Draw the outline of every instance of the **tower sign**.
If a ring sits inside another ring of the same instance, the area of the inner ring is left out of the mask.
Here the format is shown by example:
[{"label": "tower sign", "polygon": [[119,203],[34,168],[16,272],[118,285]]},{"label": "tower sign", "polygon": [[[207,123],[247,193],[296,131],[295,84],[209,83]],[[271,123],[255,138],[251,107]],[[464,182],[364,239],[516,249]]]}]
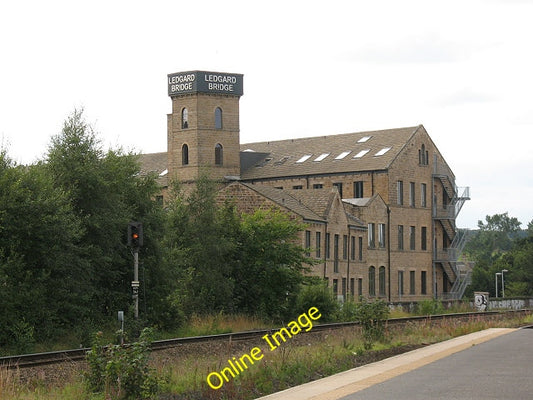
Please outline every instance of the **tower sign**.
[{"label": "tower sign", "polygon": [[173,73],[168,75],[168,95],[172,97],[184,94],[197,93],[207,93],[222,94],[238,96],[242,96],[243,92],[243,75],[241,74],[198,71],[190,71],[188,72]]}]

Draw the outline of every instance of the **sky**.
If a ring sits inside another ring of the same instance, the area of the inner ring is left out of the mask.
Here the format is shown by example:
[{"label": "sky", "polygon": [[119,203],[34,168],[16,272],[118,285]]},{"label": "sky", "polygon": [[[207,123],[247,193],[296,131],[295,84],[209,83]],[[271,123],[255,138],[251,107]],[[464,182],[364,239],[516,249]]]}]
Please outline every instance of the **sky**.
[{"label": "sky", "polygon": [[172,111],[166,80],[169,73],[193,70],[244,73],[244,94],[240,101],[240,143],[316,136],[423,125],[456,175],[457,186],[470,186],[471,201],[466,202],[456,222],[459,227],[475,228],[486,216],[507,212],[526,226],[533,218],[533,104],[531,96],[533,89],[533,0],[361,1],[330,0],[208,1],[65,0],[19,0],[0,3],[0,145],[16,163],[31,163],[44,159],[52,136],[59,134],[64,120],[76,109],[83,109],[87,121],[93,125],[105,147],[146,153],[166,151],[166,115]]}]

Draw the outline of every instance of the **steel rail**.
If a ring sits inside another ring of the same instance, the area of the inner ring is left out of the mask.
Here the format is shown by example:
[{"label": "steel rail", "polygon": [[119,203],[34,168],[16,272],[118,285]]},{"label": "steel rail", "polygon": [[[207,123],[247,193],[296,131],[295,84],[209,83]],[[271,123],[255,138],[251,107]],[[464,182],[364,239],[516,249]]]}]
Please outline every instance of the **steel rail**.
[{"label": "steel rail", "polygon": [[[72,362],[84,360],[90,348],[74,349],[0,357],[0,367],[11,368],[25,368],[66,362],[70,361]],[[198,336],[159,340],[152,342],[151,349],[155,351],[179,346],[180,345],[198,343],[210,341],[229,341],[250,340],[261,337],[267,334],[277,331],[280,328],[274,328],[270,329],[265,329],[213,335]],[[512,313],[517,314],[526,314],[533,311],[525,309],[521,310],[476,312],[458,313],[432,315],[398,318],[385,320],[387,325],[399,325],[411,322],[424,321],[438,321],[448,319],[463,319],[476,317],[487,318],[492,316],[505,315]],[[347,328],[360,325],[356,322],[329,323],[316,325],[307,333]]]}]

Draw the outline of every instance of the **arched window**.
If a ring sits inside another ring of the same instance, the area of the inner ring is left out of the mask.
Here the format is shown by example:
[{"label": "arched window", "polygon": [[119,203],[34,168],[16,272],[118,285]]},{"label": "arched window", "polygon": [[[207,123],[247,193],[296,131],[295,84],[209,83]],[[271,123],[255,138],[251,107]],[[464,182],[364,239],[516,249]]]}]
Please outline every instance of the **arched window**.
[{"label": "arched window", "polygon": [[183,144],[182,149],[182,165],[188,165],[189,163],[188,145],[187,144]]},{"label": "arched window", "polygon": [[223,127],[222,113],[222,109],[219,107],[218,106],[215,110],[215,129],[222,129]]},{"label": "arched window", "polygon": [[182,129],[187,129],[188,127],[188,112],[187,108],[183,108],[181,114],[181,125]]},{"label": "arched window", "polygon": [[369,296],[375,296],[376,292],[375,287],[375,268],[376,267],[373,266],[369,267],[368,278],[369,276]]},{"label": "arched window", "polygon": [[386,294],[386,278],[385,267],[383,266],[382,265],[379,269],[379,295],[381,296],[385,296]]},{"label": "arched window", "polygon": [[221,144],[219,143],[217,143],[215,147],[215,165],[222,165],[223,163],[223,148]]}]

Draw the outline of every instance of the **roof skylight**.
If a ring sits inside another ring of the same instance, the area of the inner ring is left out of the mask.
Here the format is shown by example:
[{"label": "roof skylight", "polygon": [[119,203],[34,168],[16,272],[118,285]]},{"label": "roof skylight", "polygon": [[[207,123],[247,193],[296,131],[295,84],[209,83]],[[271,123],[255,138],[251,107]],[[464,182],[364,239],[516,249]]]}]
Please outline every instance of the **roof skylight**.
[{"label": "roof skylight", "polygon": [[369,149],[364,149],[366,150],[362,150],[357,153],[353,158],[355,159],[357,158],[361,158],[365,155],[371,150]]},{"label": "roof skylight", "polygon": [[319,162],[325,159],[330,153],[323,153],[315,159],[313,161],[315,162]]},{"label": "roof skylight", "polygon": [[359,143],[363,143],[367,142],[371,137],[372,139],[372,136],[365,136],[363,137],[356,142]]},{"label": "roof skylight", "polygon": [[337,160],[339,160],[345,158],[349,153],[350,155],[351,151],[345,151],[343,152],[336,157],[334,158]]},{"label": "roof skylight", "polygon": [[312,155],[313,154],[307,154],[309,155],[305,155],[300,158],[300,159],[295,162],[297,163],[302,163],[309,159]]},{"label": "roof skylight", "polygon": [[391,148],[392,147],[387,147],[383,148],[374,155],[375,156],[381,156],[388,152]]}]

